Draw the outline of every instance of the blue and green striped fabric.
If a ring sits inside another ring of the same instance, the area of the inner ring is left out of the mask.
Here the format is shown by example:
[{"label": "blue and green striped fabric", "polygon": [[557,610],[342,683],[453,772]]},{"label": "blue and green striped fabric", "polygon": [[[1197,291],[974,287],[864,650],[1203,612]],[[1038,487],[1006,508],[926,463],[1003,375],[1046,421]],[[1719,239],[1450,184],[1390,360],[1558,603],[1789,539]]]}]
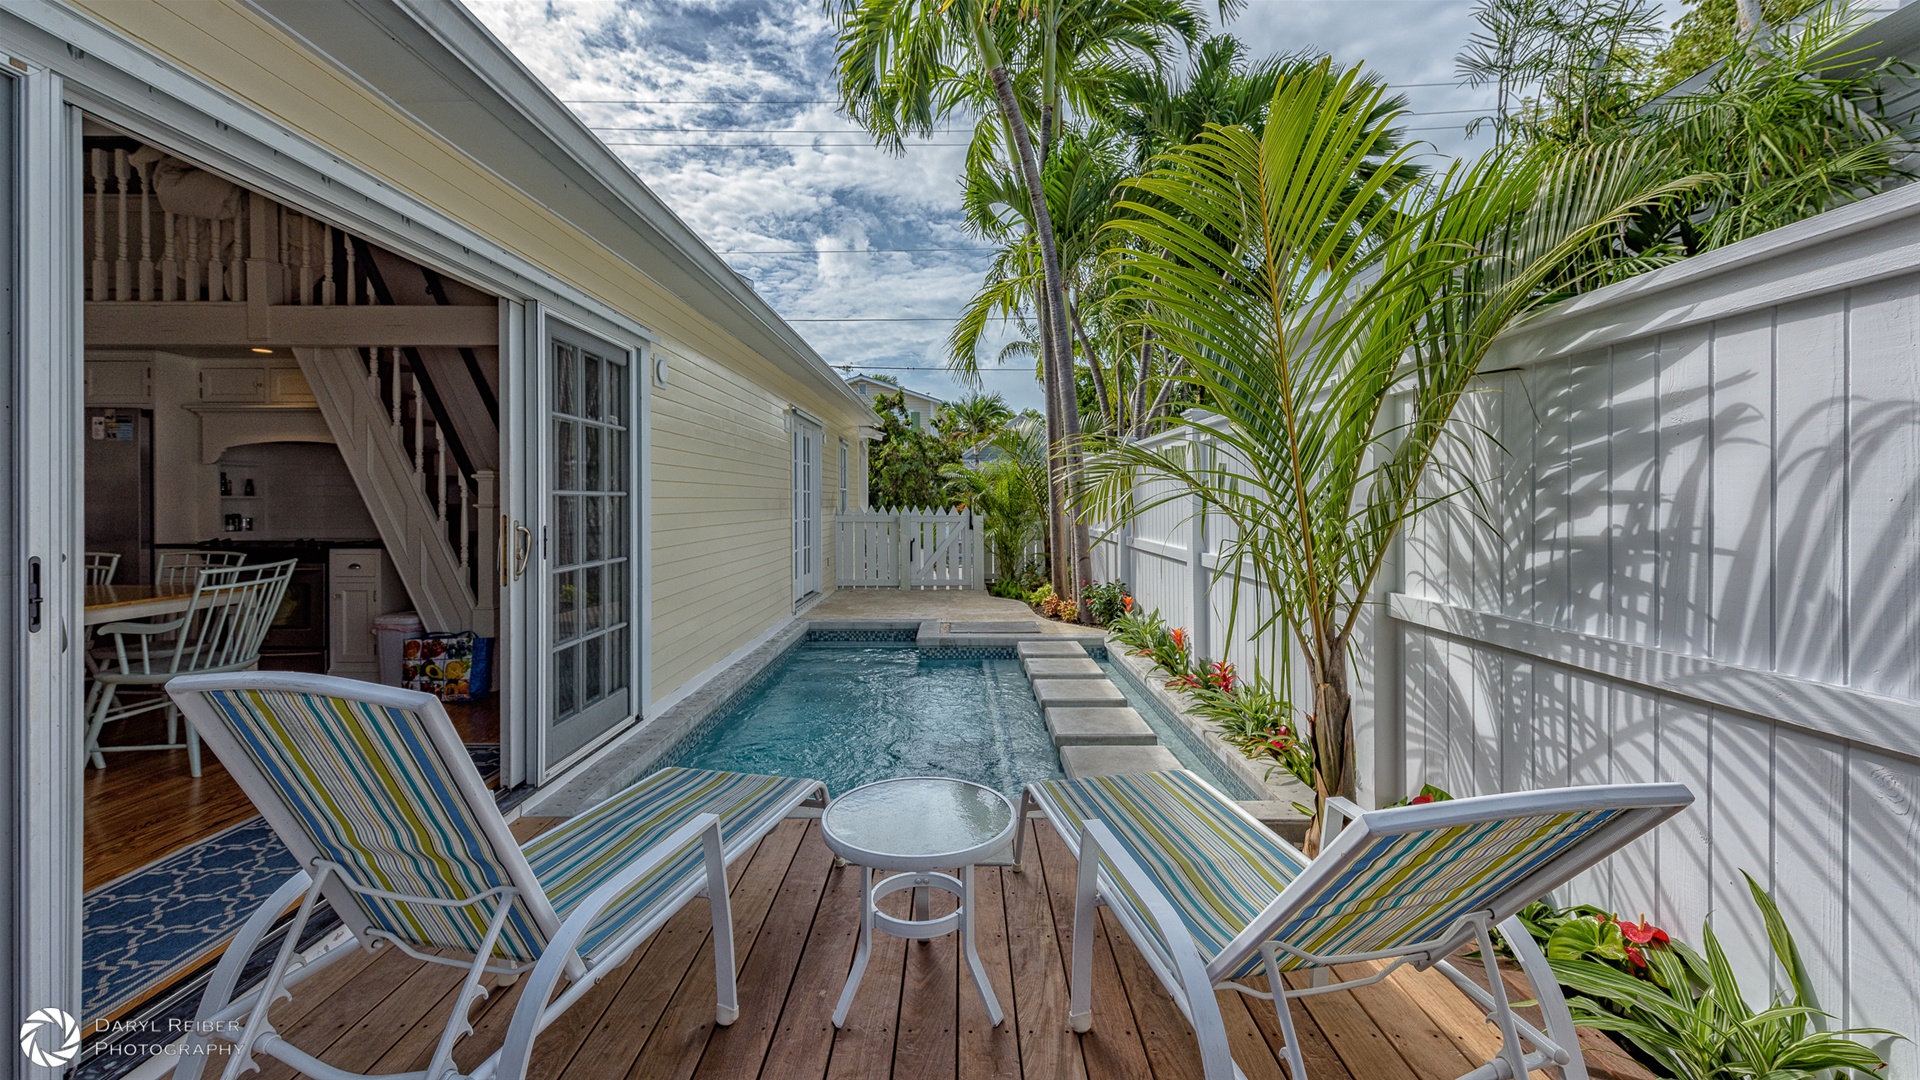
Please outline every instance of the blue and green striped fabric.
[{"label": "blue and green striped fabric", "polygon": [[[1367,953],[1428,940],[1447,931],[1464,915],[1480,910],[1621,812],[1605,809],[1496,819],[1451,827],[1379,834],[1346,860],[1342,871],[1289,902],[1269,939],[1320,955]],[[1302,855],[1267,830],[1248,823],[1185,771],[1040,782],[1029,787],[1055,820],[1078,832],[1086,819],[1103,820],[1172,903],[1210,963],[1305,869]],[[1150,926],[1137,896],[1113,875],[1121,894],[1108,900],[1130,906],[1142,926]],[[1260,969],[1260,954],[1254,950],[1221,978],[1241,978]],[[1283,970],[1306,966],[1306,962],[1282,952],[1278,961]],[[1156,941],[1149,945],[1166,960],[1166,945]]]},{"label": "blue and green striped fabric", "polygon": [[[1434,939],[1472,912],[1486,910],[1502,895],[1623,812],[1615,809],[1593,810],[1496,818],[1449,827],[1377,834],[1346,860],[1341,872],[1297,900],[1272,936],[1304,951],[1322,954],[1363,953]],[[1281,968],[1305,966],[1303,961],[1281,954]]]},{"label": "blue and green striped fabric", "polygon": [[[474,770],[465,754],[456,762],[445,761],[428,738],[421,716],[406,710],[333,697],[268,690],[207,691],[206,698],[274,788],[322,858],[342,866],[360,885],[405,895],[459,899],[513,883],[503,853],[494,848],[453,783],[453,769]],[[413,945],[473,952],[479,948],[492,912],[487,905],[444,908],[358,896],[369,924]],[[537,958],[545,938],[525,908],[517,903],[495,950],[498,956],[524,962]]]},{"label": "blue and green striped fabric", "polygon": [[[531,841],[523,848],[534,873],[561,919],[597,886],[647,851],[663,837],[698,814],[718,814],[728,861],[757,839],[765,818],[819,785],[817,781],[682,768],[666,768],[655,773],[598,806]],[[690,845],[630,888],[593,923],[577,947],[589,959],[678,888],[704,875],[701,847]]]},{"label": "blue and green striped fabric", "polygon": [[[509,865],[522,855],[497,850],[454,785],[454,769],[474,770],[468,756],[445,761],[426,734],[424,718],[411,711],[341,698],[268,690],[223,690],[204,695],[287,807],[320,857],[343,867],[357,884],[408,896],[461,899],[514,883]],[[819,783],[807,780],[675,768],[659,771],[522,848],[534,881],[560,920],[604,880],[647,852],[661,838],[700,813],[718,814],[730,860],[774,823],[767,817]],[[369,925],[416,946],[474,953],[483,940],[492,907],[445,908],[355,895]],[[693,843],[639,882],[597,920],[577,948],[587,959],[680,886],[703,874],[700,845]],[[524,903],[516,903],[494,951],[495,957],[518,962],[536,961],[547,938]]]},{"label": "blue and green striped fabric", "polygon": [[[1305,869],[1306,859],[1265,828],[1250,822],[1185,770],[1033,783],[1028,788],[1056,822],[1067,825],[1077,837],[1086,819],[1102,820],[1146,871],[1155,878],[1208,958],[1218,953]],[[1140,925],[1152,926],[1138,897],[1112,874],[1123,895],[1109,901],[1128,904]],[[1152,943],[1164,962],[1172,964],[1163,943]]]}]

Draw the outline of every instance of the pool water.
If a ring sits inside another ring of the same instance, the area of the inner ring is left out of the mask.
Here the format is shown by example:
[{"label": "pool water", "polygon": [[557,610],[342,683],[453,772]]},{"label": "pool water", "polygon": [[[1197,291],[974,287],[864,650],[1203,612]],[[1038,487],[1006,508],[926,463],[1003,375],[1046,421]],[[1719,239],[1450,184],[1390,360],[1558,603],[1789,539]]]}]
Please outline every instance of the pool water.
[{"label": "pool water", "polygon": [[788,652],[763,684],[660,761],[665,764],[820,779],[834,795],[875,780],[912,775],[940,775],[976,782],[1015,798],[1025,783],[1065,776],[1028,682],[1013,654],[978,656],[971,650],[958,657],[908,646],[808,641]]},{"label": "pool water", "polygon": [[[810,640],[793,648],[763,677],[764,681],[664,755],[657,763],[824,780],[833,795],[876,780],[913,775],[945,776],[979,783],[1016,799],[1025,783],[1065,776],[1030,685],[1011,649],[923,650],[909,644]],[[1255,798],[1238,780],[1222,774],[1182,730],[1116,672],[1109,674],[1180,762],[1234,798]]]}]

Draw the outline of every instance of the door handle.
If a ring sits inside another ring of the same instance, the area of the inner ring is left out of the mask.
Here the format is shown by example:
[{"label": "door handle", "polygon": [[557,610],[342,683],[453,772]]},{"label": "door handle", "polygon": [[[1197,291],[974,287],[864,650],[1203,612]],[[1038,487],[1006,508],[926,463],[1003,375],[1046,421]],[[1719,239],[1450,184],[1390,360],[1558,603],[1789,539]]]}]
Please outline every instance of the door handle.
[{"label": "door handle", "polygon": [[532,552],[532,533],[527,527],[516,521],[513,526],[516,536],[513,573],[513,579],[518,580],[523,577],[528,566]]}]

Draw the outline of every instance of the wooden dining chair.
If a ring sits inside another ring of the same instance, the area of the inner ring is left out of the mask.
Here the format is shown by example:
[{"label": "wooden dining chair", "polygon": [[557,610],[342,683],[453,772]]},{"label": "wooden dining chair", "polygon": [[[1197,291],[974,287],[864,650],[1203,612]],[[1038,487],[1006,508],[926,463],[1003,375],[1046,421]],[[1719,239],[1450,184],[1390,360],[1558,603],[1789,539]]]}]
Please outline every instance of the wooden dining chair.
[{"label": "wooden dining chair", "polygon": [[113,582],[121,556],[117,553],[89,551],[84,553],[85,583],[90,586],[107,585]]},{"label": "wooden dining chair", "polygon": [[[111,639],[109,656],[94,675],[96,690],[91,696],[84,760],[104,770],[106,752],[187,748],[192,776],[200,776],[199,738],[190,726],[183,742],[175,742],[179,711],[167,695],[126,699],[123,691],[159,691],[181,675],[246,671],[256,666],[262,645],[281,603],[298,560],[271,563],[199,569],[189,608],[180,618],[108,623],[95,629],[100,638]],[[162,708],[168,711],[168,735],[165,743],[103,746],[99,740],[106,724]]]}]

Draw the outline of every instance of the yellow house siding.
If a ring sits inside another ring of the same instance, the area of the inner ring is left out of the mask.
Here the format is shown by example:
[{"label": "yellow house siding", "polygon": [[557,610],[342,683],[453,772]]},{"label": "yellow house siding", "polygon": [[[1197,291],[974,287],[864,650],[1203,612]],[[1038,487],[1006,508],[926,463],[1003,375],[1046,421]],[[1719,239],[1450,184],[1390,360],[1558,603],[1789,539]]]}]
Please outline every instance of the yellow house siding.
[{"label": "yellow house siding", "polygon": [[838,440],[856,440],[857,406],[786,370],[731,336],[623,257],[301,45],[270,22],[232,0],[70,0],[73,6],[272,118],[277,122],[649,328],[668,361],[668,386],[652,391],[652,586],[652,696],[664,696],[791,613],[791,453],[785,413],[795,405],[826,422],[823,512],[824,588],[832,588],[832,517],[838,485]]}]

